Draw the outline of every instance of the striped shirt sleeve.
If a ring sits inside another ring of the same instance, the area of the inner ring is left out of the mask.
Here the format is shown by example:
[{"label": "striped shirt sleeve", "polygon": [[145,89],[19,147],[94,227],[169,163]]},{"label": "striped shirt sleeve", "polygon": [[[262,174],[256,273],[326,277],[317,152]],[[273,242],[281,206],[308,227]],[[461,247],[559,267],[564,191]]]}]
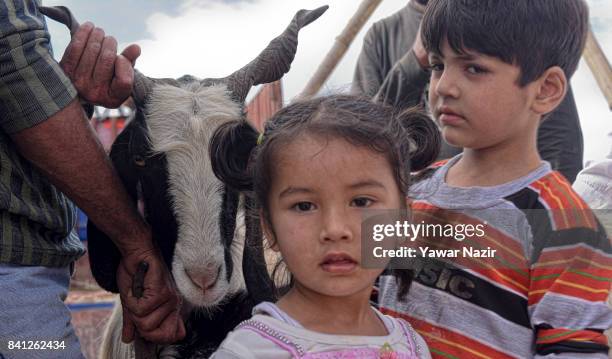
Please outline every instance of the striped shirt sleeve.
[{"label": "striped shirt sleeve", "polygon": [[549,225],[536,229],[534,261],[532,266],[528,299],[531,322],[536,332],[536,355],[543,356],[552,354],[591,353],[594,357],[605,356],[608,350],[607,340],[603,332],[612,324],[612,313],[606,303],[609,294],[612,275],[612,258],[609,241],[604,230],[589,209],[575,209],[573,210],[551,210]]},{"label": "striped shirt sleeve", "polygon": [[69,104],[76,96],[76,90],[58,64],[53,58],[49,35],[43,15],[36,9],[39,1],[31,0],[3,0],[0,4],[0,126],[4,132],[11,134],[31,127],[44,121]]}]

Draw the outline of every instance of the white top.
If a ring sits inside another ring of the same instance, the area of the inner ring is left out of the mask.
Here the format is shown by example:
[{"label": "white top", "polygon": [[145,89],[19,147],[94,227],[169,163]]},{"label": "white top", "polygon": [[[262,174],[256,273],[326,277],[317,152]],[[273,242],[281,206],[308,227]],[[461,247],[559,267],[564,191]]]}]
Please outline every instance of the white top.
[{"label": "white top", "polygon": [[[410,341],[416,343],[414,350],[419,359],[431,358],[429,351],[425,342],[410,325],[403,321],[406,335],[400,323],[401,319],[394,318],[383,314],[373,308],[388,330],[389,334],[384,336],[333,335],[315,332],[304,328],[296,321],[274,304],[266,302],[254,307],[253,316],[247,323],[254,322],[275,335],[268,336],[262,331],[255,330],[247,325],[240,325],[234,331],[230,332],[219,348],[210,358],[215,359],[255,358],[278,359],[292,358],[292,354],[282,346],[287,343],[293,346],[297,345],[303,352],[308,353],[305,357],[317,357],[317,353],[334,351],[361,350],[365,348],[372,351],[389,350],[405,353],[411,353]],[[390,352],[388,358],[396,358]],[[412,337],[407,339],[406,334]],[[386,356],[381,354],[381,358]]]}]

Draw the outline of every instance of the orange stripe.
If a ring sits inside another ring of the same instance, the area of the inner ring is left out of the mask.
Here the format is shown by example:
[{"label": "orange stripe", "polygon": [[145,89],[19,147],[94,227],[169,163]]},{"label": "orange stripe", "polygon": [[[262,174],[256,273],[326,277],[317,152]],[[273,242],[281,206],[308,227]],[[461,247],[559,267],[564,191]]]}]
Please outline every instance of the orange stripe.
[{"label": "orange stripe", "polygon": [[591,247],[583,246],[577,247],[544,250],[541,254],[533,268],[556,266],[562,269],[566,269],[569,266],[576,269],[585,269],[591,267],[596,267],[604,269],[612,270],[612,256],[598,252]]},{"label": "orange stripe", "polygon": [[[586,292],[597,294],[609,292],[610,282],[602,281],[574,273],[566,272],[562,276],[549,278],[538,280],[533,282],[529,292],[530,295],[548,291],[558,285],[568,286],[576,289],[580,289]],[[596,275],[601,277],[601,273],[596,273]]]}]

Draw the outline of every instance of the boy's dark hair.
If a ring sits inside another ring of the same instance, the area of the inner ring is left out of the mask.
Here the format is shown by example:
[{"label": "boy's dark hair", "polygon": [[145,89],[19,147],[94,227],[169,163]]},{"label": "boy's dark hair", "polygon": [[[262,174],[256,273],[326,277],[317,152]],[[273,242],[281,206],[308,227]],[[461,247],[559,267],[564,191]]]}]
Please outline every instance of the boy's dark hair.
[{"label": "boy's dark hair", "polygon": [[[246,137],[241,134],[245,128],[244,121],[237,121],[222,125],[215,133],[211,141],[211,158],[215,174],[225,183],[242,190],[252,189],[254,197],[267,223],[271,225],[268,200],[275,164],[278,160],[278,154],[290,143],[299,137],[308,134],[329,139],[340,138],[356,146],[363,147],[384,155],[387,159],[394,173],[397,184],[403,195],[407,194],[411,172],[425,168],[436,159],[439,151],[441,138],[437,127],[423,111],[412,109],[398,113],[392,107],[377,103],[365,98],[346,95],[334,95],[291,104],[277,112],[266,124],[261,143],[254,147],[248,155],[248,166],[242,161],[228,158],[244,152],[237,150]],[[402,271],[399,276],[400,281],[406,288],[412,278],[408,271]]]},{"label": "boy's dark hair", "polygon": [[572,76],[576,69],[585,44],[588,30],[588,5],[582,0],[430,0],[422,24],[422,42],[427,51],[440,54],[443,41],[447,39],[450,46],[456,53],[463,54],[469,50],[498,58],[505,63],[518,65],[521,71],[519,85],[523,86],[535,80],[551,67],[558,66],[563,70],[568,79]]}]

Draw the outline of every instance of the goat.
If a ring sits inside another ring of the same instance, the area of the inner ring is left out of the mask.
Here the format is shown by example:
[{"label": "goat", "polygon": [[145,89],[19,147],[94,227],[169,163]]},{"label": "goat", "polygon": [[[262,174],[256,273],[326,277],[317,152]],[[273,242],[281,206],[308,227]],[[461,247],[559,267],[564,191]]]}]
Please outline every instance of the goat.
[{"label": "goat", "polygon": [[[176,79],[152,79],[135,70],[135,82],[132,95],[137,107],[135,117],[117,138],[111,149],[110,157],[126,189],[134,202],[143,201],[145,218],[152,228],[153,238],[171,272],[187,307],[187,338],[175,345],[155,349],[154,357],[205,357],[212,353],[232,328],[250,315],[252,307],[259,302],[273,299],[273,285],[266,269],[259,223],[249,216],[245,217],[245,236],[235,229],[240,225],[239,206],[249,207],[248,199],[241,200],[240,191],[247,189],[249,184],[225,183],[215,177],[211,163],[209,144],[215,129],[236,119],[244,121],[241,130],[236,132],[235,144],[225,156],[237,168],[246,168],[249,152],[256,144],[258,134],[246,121],[243,113],[245,96],[253,85],[277,81],[288,71],[295,55],[298,31],[315,20],[327,10],[326,6],[311,11],[299,10],[285,31],[268,45],[257,58],[228,77],[201,80],[189,75]],[[90,221],[88,225],[88,243],[92,273],[102,288],[117,293],[116,272],[121,256],[111,240]],[[117,305],[107,332],[105,354],[112,358],[129,357],[133,350],[120,342],[121,320],[121,307]],[[40,8],[42,13],[67,25],[73,34],[79,24],[66,7]]]}]

